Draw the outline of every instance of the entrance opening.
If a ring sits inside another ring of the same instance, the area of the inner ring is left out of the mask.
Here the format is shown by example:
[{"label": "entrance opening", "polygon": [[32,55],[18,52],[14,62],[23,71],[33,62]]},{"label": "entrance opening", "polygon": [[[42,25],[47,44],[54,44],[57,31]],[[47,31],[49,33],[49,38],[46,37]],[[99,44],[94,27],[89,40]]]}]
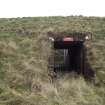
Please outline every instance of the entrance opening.
[{"label": "entrance opening", "polygon": [[55,72],[59,71],[63,71],[63,70],[68,72],[70,71],[74,71],[78,73],[82,73],[82,72],[84,68],[84,56],[83,45],[83,41],[70,41],[72,42],[66,41],[68,42],[62,41],[54,41],[54,50],[55,48],[54,57],[54,70]]},{"label": "entrance opening", "polygon": [[[51,46],[53,50],[51,50],[51,53],[49,59],[49,63],[48,68],[49,66],[49,71],[51,71],[50,75],[53,77],[56,76],[55,74],[60,72],[61,72],[61,74],[65,73],[66,71],[67,73],[73,71],[79,74],[82,74],[85,78],[89,78],[94,77],[94,72],[93,72],[89,63],[86,57],[87,51],[86,47],[84,46],[84,42],[92,39],[92,34],[89,32],[57,32],[59,33],[53,32],[48,32],[48,36],[50,41]],[[52,71],[52,70],[54,71],[54,76],[52,72]]]}]

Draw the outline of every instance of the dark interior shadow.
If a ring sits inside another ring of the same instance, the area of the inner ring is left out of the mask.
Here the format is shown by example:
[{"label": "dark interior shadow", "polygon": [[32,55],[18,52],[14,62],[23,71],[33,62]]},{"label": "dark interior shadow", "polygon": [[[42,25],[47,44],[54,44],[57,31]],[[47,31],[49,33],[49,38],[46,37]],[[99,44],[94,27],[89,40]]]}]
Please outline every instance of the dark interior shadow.
[{"label": "dark interior shadow", "polygon": [[91,67],[91,66],[88,61],[86,57],[87,51],[88,50],[84,47],[83,42],[81,42],[77,41],[77,42],[68,43],[58,42],[54,42],[54,49],[64,49],[62,50],[66,49],[67,52],[63,60],[64,63],[63,64],[59,64],[57,65],[55,60],[54,62],[54,73],[57,75],[54,77],[65,75],[63,74],[68,73],[75,72],[76,74],[83,75],[83,77],[87,80],[92,80],[94,78],[94,74],[95,74]]}]

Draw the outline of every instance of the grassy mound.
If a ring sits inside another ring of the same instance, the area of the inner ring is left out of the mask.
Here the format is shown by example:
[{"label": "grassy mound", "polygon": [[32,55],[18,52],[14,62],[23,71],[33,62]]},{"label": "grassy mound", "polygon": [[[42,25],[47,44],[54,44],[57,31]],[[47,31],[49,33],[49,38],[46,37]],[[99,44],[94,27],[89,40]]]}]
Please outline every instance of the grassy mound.
[{"label": "grassy mound", "polygon": [[[104,87],[105,79],[105,57],[104,59],[105,51],[104,47],[105,41],[105,18],[91,17],[74,17],[45,17],[27,18],[5,19],[0,19],[0,104],[3,105],[59,105],[105,105],[105,85]],[[92,32],[93,36],[93,40],[85,44],[88,50],[87,55],[87,59],[91,65],[96,75],[96,79],[95,84],[86,82],[82,77],[72,73],[64,76],[65,77],[60,78],[53,83],[48,75],[49,70],[47,68],[48,64],[47,60],[51,50],[50,42],[48,41],[47,32],[52,31],[58,32],[62,30],[63,31],[87,31]]]}]

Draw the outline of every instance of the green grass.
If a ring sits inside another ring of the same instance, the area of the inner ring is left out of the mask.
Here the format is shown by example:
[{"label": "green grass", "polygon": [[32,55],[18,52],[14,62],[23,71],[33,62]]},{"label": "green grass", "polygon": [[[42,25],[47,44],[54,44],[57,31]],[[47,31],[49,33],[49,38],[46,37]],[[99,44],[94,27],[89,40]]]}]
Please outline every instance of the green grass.
[{"label": "green grass", "polygon": [[[37,17],[29,18],[31,17],[24,18],[2,19],[0,19],[0,105],[104,105],[105,103],[105,84],[104,86],[105,80],[105,43],[105,18],[94,17],[71,16],[67,17]],[[93,36],[92,41],[86,42],[86,46],[88,50],[87,55],[88,60],[96,75],[94,83],[93,82],[85,81],[82,76],[79,76],[73,73],[64,75],[58,79],[52,84],[51,79],[48,75],[49,70],[47,68],[48,64],[47,60],[51,50],[50,42],[48,41],[47,32],[52,31],[56,32],[63,31],[88,31],[92,32]]]}]

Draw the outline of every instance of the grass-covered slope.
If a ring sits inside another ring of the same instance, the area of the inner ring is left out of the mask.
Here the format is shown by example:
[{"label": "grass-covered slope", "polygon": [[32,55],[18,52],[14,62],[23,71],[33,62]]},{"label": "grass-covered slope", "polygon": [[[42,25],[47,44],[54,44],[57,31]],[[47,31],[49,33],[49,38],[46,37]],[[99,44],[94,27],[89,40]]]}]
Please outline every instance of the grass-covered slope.
[{"label": "grass-covered slope", "polygon": [[[27,18],[5,19],[0,19],[0,105],[105,105],[105,88],[104,84],[105,80],[105,28],[105,18],[91,17],[74,17],[45,17]],[[48,41],[47,34],[48,31],[52,31],[56,32],[63,31],[87,31],[92,32],[93,36],[93,41],[87,42],[86,46],[89,50],[87,56],[88,59],[96,75],[96,85],[86,82],[83,78],[72,73],[64,76],[52,83],[50,78],[48,75],[49,70],[47,68],[48,64],[47,60],[50,53],[50,42]]]}]

